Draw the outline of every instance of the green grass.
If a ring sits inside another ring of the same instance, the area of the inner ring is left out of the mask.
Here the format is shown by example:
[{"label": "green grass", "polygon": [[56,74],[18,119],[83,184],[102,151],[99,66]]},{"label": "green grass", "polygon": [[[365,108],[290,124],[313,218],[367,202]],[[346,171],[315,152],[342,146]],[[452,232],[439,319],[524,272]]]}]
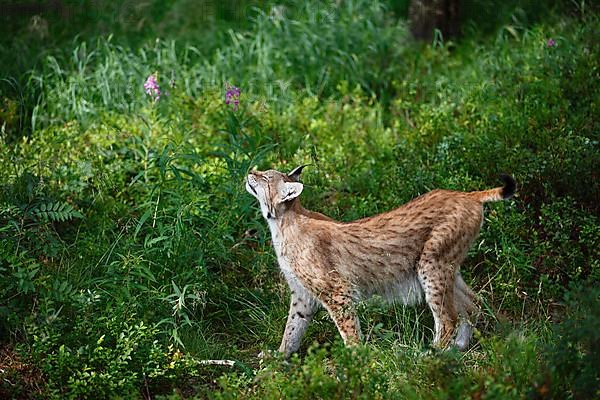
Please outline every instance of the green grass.
[{"label": "green grass", "polygon": [[[491,2],[480,2],[465,10],[464,37],[424,45],[411,42],[401,13],[406,3],[357,0],[328,5],[286,3],[282,18],[268,3],[249,3],[242,16],[229,2],[206,13],[185,1],[149,2],[132,9],[126,5],[73,3],[70,28],[57,15],[47,14],[48,37],[34,30],[28,18],[10,20],[1,29],[15,34],[15,41],[0,40],[0,194],[0,368],[3,372],[0,397],[59,398],[151,397],[270,398],[592,398],[599,390],[598,348],[600,249],[598,166],[600,162],[598,14],[584,2],[553,2],[551,7],[505,2],[493,20],[477,19],[477,7]],[[487,206],[485,224],[461,271],[483,299],[475,345],[466,354],[430,350],[433,321],[426,307],[408,308],[371,301],[358,309],[367,345],[345,350],[329,317],[321,312],[310,327],[299,355],[288,361],[256,358],[260,351],[277,349],[285,322],[289,292],[278,272],[267,228],[253,200],[242,187],[243,178],[251,167],[287,169],[310,162],[304,174],[304,205],[345,221],[388,210],[434,188],[473,190],[496,186],[501,172],[514,174],[520,189],[515,199]],[[153,72],[166,94],[156,103],[143,93],[143,82]],[[242,88],[240,109],[235,112],[223,102],[226,81]],[[233,359],[235,367],[208,366],[199,361],[207,359]]]}]

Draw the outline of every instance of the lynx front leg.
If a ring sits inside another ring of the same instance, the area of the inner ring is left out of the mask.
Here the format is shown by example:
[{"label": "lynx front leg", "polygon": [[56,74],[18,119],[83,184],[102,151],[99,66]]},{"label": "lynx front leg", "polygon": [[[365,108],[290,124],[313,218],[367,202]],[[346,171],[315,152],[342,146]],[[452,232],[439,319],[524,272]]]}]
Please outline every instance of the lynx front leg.
[{"label": "lynx front leg", "polygon": [[289,311],[285,331],[278,351],[288,357],[300,347],[301,340],[306,330],[306,329],[314,314],[318,310],[319,304],[317,300],[301,286],[290,283],[290,287],[292,291]]}]

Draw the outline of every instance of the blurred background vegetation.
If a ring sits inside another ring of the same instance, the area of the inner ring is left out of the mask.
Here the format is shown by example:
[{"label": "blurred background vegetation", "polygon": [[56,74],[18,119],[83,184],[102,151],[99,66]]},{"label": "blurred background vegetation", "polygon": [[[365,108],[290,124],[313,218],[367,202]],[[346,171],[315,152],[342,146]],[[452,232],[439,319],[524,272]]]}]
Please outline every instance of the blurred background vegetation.
[{"label": "blurred background vegetation", "polygon": [[[600,247],[599,202],[600,28],[597,5],[589,1],[409,0],[263,1],[14,1],[0,2],[0,378],[0,397],[5,398],[517,398],[593,398],[599,395],[600,293]],[[333,324],[323,312],[310,327],[300,354],[288,362],[276,359],[258,360],[258,352],[277,348],[286,319],[288,290],[278,272],[267,229],[253,199],[243,191],[243,178],[251,167],[290,170],[301,163],[310,163],[304,174],[303,205],[345,221],[388,210],[434,188],[473,190],[497,186],[499,172],[512,173],[520,187],[512,201],[488,205],[484,227],[462,270],[481,298],[483,311],[473,347],[465,353],[430,351],[432,320],[426,307],[408,308],[371,301],[359,309],[367,346],[344,350]],[[163,94],[156,102],[144,92],[144,82],[154,73]],[[241,88],[239,109],[225,104],[225,83]],[[442,9],[442,23],[417,10],[422,5]],[[236,360],[234,367],[207,365],[205,359]]]}]

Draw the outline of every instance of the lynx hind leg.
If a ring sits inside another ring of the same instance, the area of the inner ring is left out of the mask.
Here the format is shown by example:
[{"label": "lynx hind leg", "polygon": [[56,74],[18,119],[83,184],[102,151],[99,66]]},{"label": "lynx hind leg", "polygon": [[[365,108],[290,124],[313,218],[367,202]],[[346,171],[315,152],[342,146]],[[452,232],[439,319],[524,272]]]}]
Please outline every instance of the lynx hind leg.
[{"label": "lynx hind leg", "polygon": [[447,346],[454,332],[455,326],[458,318],[454,300],[454,286],[452,281],[453,273],[448,267],[442,267],[439,262],[423,256],[419,264],[418,276],[425,295],[425,299],[433,315],[434,321],[434,334],[433,345],[442,348]]},{"label": "lynx hind leg", "polygon": [[467,349],[473,332],[473,327],[476,323],[478,308],[476,305],[476,296],[466,283],[464,281],[460,273],[457,273],[455,279],[454,288],[455,306],[459,315],[459,323],[454,341],[454,345],[460,350],[463,351]]},{"label": "lynx hind leg", "polygon": [[334,294],[323,299],[323,303],[337,327],[345,345],[352,345],[359,344],[362,338],[358,316],[355,311],[354,304],[354,300],[352,296],[346,293],[340,293],[338,294]]},{"label": "lynx hind leg", "polygon": [[456,286],[455,282],[456,274],[469,245],[458,240],[449,247],[448,242],[452,239],[448,234],[453,231],[452,227],[441,226],[437,231],[432,232],[432,236],[425,244],[417,266],[417,275],[425,295],[426,302],[431,310],[434,318],[434,346],[444,348],[449,344],[455,332],[459,312],[464,312],[463,307],[464,302],[460,302],[460,307],[457,307],[456,296],[462,297],[463,291],[455,293]]},{"label": "lynx hind leg", "polygon": [[278,351],[288,357],[293,353],[297,351],[300,346],[302,338],[313,316],[319,308],[319,302],[301,286],[299,285],[289,284],[292,291],[289,310],[285,329],[281,343]]}]

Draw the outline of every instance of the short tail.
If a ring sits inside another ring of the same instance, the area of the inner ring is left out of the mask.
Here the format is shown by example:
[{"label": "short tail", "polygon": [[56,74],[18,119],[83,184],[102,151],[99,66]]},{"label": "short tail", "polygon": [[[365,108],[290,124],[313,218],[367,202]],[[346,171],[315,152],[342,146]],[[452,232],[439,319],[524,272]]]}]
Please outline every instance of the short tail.
[{"label": "short tail", "polygon": [[470,196],[475,198],[481,202],[498,201],[510,198],[515,194],[516,190],[516,183],[514,179],[510,176],[505,174],[501,174],[500,177],[504,183],[504,186],[493,189],[483,191],[471,192],[469,194]]}]

